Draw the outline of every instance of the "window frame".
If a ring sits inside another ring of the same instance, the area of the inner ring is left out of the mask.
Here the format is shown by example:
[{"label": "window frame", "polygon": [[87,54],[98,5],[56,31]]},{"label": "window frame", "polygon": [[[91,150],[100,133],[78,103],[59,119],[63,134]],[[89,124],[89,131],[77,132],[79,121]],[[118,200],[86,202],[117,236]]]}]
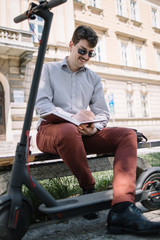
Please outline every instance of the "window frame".
[{"label": "window frame", "polygon": [[125,66],[130,66],[129,55],[129,43],[127,42],[121,41],[121,51],[122,65]]},{"label": "window frame", "polygon": [[142,47],[137,45],[136,46],[136,67],[141,69],[142,67],[143,69],[143,58]]},{"label": "window frame", "polygon": [[106,45],[104,36],[101,36],[101,38],[100,36],[97,44],[95,48],[96,56],[94,58],[95,61],[102,62],[106,62],[106,57],[104,56],[107,56],[103,53],[106,53],[106,49],[105,47]]},{"label": "window frame", "polygon": [[160,71],[160,50],[157,50],[157,59],[158,71]]},{"label": "window frame", "polygon": [[[148,98],[147,93],[142,92],[141,95],[141,103],[142,113],[142,117],[148,117],[149,116],[148,111]],[[143,99],[143,96],[145,96],[145,99]]]},{"label": "window frame", "polygon": [[117,11],[117,15],[123,17],[127,17],[126,10],[126,0],[116,0]]},{"label": "window frame", "polygon": [[152,26],[155,28],[159,28],[158,14],[158,12],[157,8],[153,7],[151,8],[152,20]]},{"label": "window frame", "polygon": [[[129,118],[133,118],[135,116],[134,109],[134,100],[133,91],[127,91],[126,93],[126,97],[127,109],[127,113]],[[128,98],[128,96],[131,96],[131,98]]]},{"label": "window frame", "polygon": [[90,0],[90,1],[89,5],[95,8],[100,8],[100,0]]}]

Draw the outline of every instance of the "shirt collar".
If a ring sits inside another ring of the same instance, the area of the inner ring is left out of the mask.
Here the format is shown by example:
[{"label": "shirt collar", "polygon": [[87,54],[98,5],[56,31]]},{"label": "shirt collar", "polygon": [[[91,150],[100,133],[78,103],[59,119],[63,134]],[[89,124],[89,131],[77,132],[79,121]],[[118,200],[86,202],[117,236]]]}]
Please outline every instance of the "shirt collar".
[{"label": "shirt collar", "polygon": [[[68,65],[67,61],[67,57],[65,57],[61,63],[61,68],[66,70],[70,72],[71,72],[71,71]],[[81,68],[76,72],[85,71],[86,71],[86,67],[85,66]]]}]

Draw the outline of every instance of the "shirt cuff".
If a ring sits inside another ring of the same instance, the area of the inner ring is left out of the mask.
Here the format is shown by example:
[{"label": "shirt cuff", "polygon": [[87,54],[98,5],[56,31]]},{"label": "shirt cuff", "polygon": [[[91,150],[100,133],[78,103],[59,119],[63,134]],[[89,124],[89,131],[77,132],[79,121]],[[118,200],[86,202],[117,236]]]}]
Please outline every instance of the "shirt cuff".
[{"label": "shirt cuff", "polygon": [[94,124],[97,129],[100,130],[101,130],[107,126],[107,123],[105,122],[101,122],[103,123],[96,123]]}]

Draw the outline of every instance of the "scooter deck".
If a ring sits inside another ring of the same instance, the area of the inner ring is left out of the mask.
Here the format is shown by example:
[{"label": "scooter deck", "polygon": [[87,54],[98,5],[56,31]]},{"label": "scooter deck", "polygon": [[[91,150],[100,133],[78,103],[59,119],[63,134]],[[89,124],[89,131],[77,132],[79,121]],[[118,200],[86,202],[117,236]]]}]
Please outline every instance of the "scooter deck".
[{"label": "scooter deck", "polygon": [[[110,209],[113,196],[113,189],[109,190],[83,195],[76,197],[69,198],[58,200],[57,201],[58,206],[50,207],[46,207],[44,204],[40,205],[39,210],[49,215],[53,218],[59,218],[57,219],[72,217],[80,215],[84,215],[97,211],[105,210],[106,209]],[[136,202],[140,201],[142,193],[142,190],[136,190]]]}]

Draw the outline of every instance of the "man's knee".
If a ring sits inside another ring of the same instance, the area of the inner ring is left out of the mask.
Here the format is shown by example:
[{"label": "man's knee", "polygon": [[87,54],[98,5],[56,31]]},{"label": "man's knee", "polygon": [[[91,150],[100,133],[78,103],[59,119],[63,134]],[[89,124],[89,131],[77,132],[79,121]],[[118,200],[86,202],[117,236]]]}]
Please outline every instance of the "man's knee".
[{"label": "man's knee", "polygon": [[137,139],[137,137],[136,133],[133,129],[127,128],[127,132],[128,130],[127,134],[133,138],[133,139]]},{"label": "man's knee", "polygon": [[79,132],[78,131],[77,126],[73,125],[75,124],[68,123],[64,123],[66,124],[61,124],[61,125],[58,130],[59,140],[61,140],[59,139],[66,141],[64,142],[71,141],[72,139],[72,142],[74,138],[75,139],[80,136]]},{"label": "man's knee", "polygon": [[129,128],[120,128],[118,129],[119,133],[118,136],[119,142],[126,142],[130,143],[129,142],[136,145],[137,141],[137,137],[136,133],[133,129]]},{"label": "man's knee", "polygon": [[130,144],[134,147],[137,148],[137,137],[136,132],[132,129],[126,128],[124,134],[123,138],[126,143]]}]

